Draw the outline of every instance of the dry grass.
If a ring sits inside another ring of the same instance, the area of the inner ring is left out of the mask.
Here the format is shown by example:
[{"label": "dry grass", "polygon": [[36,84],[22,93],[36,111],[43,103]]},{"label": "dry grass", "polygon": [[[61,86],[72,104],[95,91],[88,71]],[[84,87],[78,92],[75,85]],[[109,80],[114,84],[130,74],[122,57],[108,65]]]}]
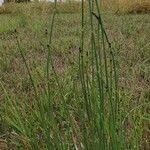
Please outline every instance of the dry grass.
[{"label": "dry grass", "polygon": [[150,13],[150,1],[148,0],[118,0],[117,4],[118,6],[118,10],[119,12],[132,13]]},{"label": "dry grass", "polygon": [[0,14],[6,14],[11,13],[10,9],[6,7],[2,6],[0,6]]},{"label": "dry grass", "polygon": [[1,138],[0,139],[0,150],[6,150],[7,148],[7,141]]},{"label": "dry grass", "polygon": [[[113,13],[111,12],[124,13],[150,13],[150,0],[103,0],[101,1],[102,11],[104,12],[108,12]],[[11,3],[0,7],[0,14],[17,13],[21,13],[30,14],[28,15],[35,13],[49,13],[53,12],[53,4],[51,3],[44,3],[39,2],[41,3],[35,3],[21,4]],[[70,2],[72,3],[64,3],[58,4],[58,12],[61,13],[76,13],[80,12],[80,3],[76,3]]]},{"label": "dry grass", "polygon": [[102,11],[106,11],[112,13],[110,12],[115,12],[118,6],[117,5],[117,0],[102,0],[101,3],[101,7]]},{"label": "dry grass", "polygon": [[[54,9],[53,5],[55,4],[51,3],[39,2],[41,3],[27,3],[23,4],[19,3],[20,4],[16,3],[10,3],[0,7],[0,14],[17,13],[22,13],[32,15],[30,14],[37,13],[35,14],[40,13],[52,13],[53,11],[53,7]],[[71,2],[72,3],[68,3],[58,4],[58,5],[57,9],[58,13],[76,13],[80,11],[80,7],[79,3],[75,3]]]}]

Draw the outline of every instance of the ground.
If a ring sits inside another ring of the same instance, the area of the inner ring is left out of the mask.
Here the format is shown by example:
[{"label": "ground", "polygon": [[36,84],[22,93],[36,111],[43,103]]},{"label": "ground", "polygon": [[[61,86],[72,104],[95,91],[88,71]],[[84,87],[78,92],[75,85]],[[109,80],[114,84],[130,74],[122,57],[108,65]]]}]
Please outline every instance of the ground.
[{"label": "ground", "polygon": [[[149,21],[150,14],[118,14],[103,12],[102,16],[104,21],[105,28],[115,53],[115,57],[119,71],[119,82],[121,105],[121,109],[126,126],[125,129],[127,136],[127,149],[138,149],[149,150],[150,134],[149,114],[150,112],[148,103],[150,99],[150,30],[150,19]],[[11,95],[11,99],[15,99],[18,105],[21,105],[20,109],[24,109],[26,107],[21,103],[27,102],[30,106],[34,105],[34,96],[32,85],[30,81],[29,75],[26,69],[20,53],[17,41],[18,39],[23,53],[38,88],[38,94],[44,97],[43,92],[44,92],[46,71],[46,64],[48,48],[48,43],[50,24],[52,17],[52,13],[30,14],[18,13],[0,14],[0,77],[1,83],[5,86],[5,90],[10,94],[7,95],[1,86],[0,95],[1,108],[0,106],[1,115],[0,131],[1,133],[0,140],[2,147],[9,147],[11,144],[20,146],[19,144],[14,142],[16,138],[14,133],[10,137],[9,133],[14,131],[6,120],[6,114],[11,116],[11,106],[8,106],[6,100],[8,95]],[[79,62],[78,60],[81,35],[81,16],[79,12],[74,12],[72,13],[58,13],[56,16],[51,47],[54,66],[58,76],[62,83],[64,92],[66,90],[66,97],[72,94],[70,89],[74,88],[71,83],[78,79],[78,66]],[[74,112],[78,112],[78,106],[80,102],[68,98],[67,102],[73,116]],[[90,42],[89,33],[90,26],[87,18],[86,17],[85,39],[86,37],[85,46],[87,49]],[[74,137],[75,143],[80,135],[80,126],[77,120],[75,122],[76,129]],[[54,93],[57,88],[54,83],[54,73],[51,73],[52,77],[50,81],[53,88],[52,90]],[[55,112],[59,111],[57,107],[59,105],[59,101],[57,101],[57,96],[53,95],[55,98]],[[68,140],[67,134],[64,138],[64,142]],[[8,144],[10,139],[14,139],[12,141],[10,145]],[[76,114],[73,119],[78,118],[78,114]],[[28,144],[21,142],[25,145],[29,145]],[[18,138],[22,138],[18,134]],[[25,139],[21,139],[22,141],[26,141]]]}]

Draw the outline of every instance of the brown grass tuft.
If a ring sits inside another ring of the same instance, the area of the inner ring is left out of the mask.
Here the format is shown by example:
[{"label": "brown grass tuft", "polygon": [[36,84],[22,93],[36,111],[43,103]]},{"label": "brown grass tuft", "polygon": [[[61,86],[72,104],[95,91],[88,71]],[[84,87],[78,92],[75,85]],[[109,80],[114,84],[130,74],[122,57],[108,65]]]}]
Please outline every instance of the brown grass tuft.
[{"label": "brown grass tuft", "polygon": [[118,4],[118,10],[119,12],[132,13],[150,13],[150,0],[118,0],[117,6]]},{"label": "brown grass tuft", "polygon": [[11,11],[7,6],[7,8],[3,6],[0,6],[0,14],[7,14],[11,13]]}]

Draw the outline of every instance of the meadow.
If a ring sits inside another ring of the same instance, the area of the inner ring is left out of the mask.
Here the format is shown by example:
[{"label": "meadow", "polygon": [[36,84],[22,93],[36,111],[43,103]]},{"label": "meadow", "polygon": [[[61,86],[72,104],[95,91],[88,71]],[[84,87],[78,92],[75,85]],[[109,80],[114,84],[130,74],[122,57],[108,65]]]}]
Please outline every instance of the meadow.
[{"label": "meadow", "polygon": [[10,4],[0,7],[0,149],[5,150],[14,150],[18,149],[27,150],[32,150],[36,149],[45,150],[73,149],[78,150],[84,149],[89,150],[150,150],[150,30],[150,16],[148,4],[145,9],[137,7],[122,8],[122,5],[118,5],[112,0],[109,2],[102,2],[101,7],[95,3],[81,3],[51,4],[40,3],[34,4]]}]

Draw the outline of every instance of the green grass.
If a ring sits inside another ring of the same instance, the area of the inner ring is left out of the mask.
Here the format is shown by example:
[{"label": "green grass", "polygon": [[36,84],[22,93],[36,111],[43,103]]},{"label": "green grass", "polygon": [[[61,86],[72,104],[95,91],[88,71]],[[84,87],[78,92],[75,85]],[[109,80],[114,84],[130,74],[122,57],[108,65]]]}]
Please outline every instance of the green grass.
[{"label": "green grass", "polygon": [[[150,62],[149,58],[150,54],[149,47],[150,47],[149,38],[150,34],[149,30],[150,26],[149,18],[149,14],[131,15],[125,15],[103,14],[104,27],[102,23],[89,13],[84,14],[81,22],[81,13],[60,13],[56,14],[53,28],[53,34],[50,33],[53,14],[49,13],[35,13],[31,15],[24,13],[20,14],[14,13],[0,15],[0,105],[1,116],[0,131],[1,132],[0,139],[3,147],[18,149],[100,149],[104,150],[111,149],[115,150],[118,149],[149,149],[149,109],[150,89],[149,85],[150,79]],[[112,46],[115,58],[113,58],[104,34],[104,29],[106,30],[108,36]],[[114,113],[117,104],[116,100],[119,100],[119,112]],[[118,69],[116,77],[113,61],[118,63],[116,65]],[[117,77],[120,91],[115,89],[116,85]],[[119,99],[115,97],[115,93],[119,95]],[[97,28],[101,28],[103,30],[98,32]],[[110,105],[113,100],[113,106]],[[114,117],[118,119],[114,121]],[[49,40],[52,35],[51,41]]]}]

